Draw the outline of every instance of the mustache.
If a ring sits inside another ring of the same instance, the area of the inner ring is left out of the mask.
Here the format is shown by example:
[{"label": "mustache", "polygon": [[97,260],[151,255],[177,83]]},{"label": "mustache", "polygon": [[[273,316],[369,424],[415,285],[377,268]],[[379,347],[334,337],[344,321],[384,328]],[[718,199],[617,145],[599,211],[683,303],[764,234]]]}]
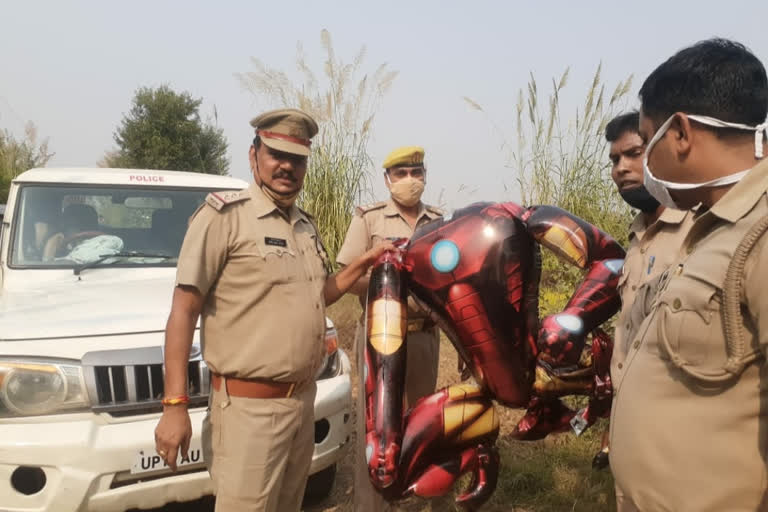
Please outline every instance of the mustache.
[{"label": "mustache", "polygon": [[275,179],[285,179],[289,180],[293,182],[297,182],[297,178],[292,173],[282,170],[272,175],[274,180]]}]

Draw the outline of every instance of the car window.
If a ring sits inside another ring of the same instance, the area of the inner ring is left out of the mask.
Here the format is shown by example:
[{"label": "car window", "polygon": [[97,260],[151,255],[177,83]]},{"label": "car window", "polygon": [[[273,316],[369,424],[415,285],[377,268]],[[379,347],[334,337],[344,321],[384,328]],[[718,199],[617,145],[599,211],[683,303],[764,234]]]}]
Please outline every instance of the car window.
[{"label": "car window", "polygon": [[182,188],[99,187],[95,186],[70,187],[25,185],[20,188],[13,228],[13,243],[11,253],[11,265],[22,267],[71,267],[95,261],[110,254],[139,253],[147,256],[103,260],[105,265],[134,265],[162,266],[175,265],[190,217],[211,190]]}]

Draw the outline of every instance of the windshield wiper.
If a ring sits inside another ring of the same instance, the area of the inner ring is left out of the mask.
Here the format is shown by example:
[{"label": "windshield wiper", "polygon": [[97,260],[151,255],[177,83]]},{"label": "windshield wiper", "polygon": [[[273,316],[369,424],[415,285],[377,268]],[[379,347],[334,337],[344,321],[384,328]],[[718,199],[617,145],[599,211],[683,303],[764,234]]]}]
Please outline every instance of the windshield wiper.
[{"label": "windshield wiper", "polygon": [[73,275],[79,275],[84,270],[93,267],[110,258],[126,258],[131,257],[150,258],[173,259],[177,257],[165,254],[159,254],[139,252],[118,252],[110,254],[100,255],[98,259],[83,263],[73,268]]}]

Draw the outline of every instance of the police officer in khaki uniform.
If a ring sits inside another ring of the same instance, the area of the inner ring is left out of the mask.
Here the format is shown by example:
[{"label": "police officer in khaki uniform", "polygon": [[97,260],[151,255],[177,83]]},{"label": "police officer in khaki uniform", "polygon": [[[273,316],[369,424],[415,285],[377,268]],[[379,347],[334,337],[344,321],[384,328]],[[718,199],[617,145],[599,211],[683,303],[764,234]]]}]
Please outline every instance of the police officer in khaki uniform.
[{"label": "police officer in khaki uniform", "polygon": [[765,355],[768,344],[768,235],[768,163],[764,138],[768,108],[768,80],[763,64],[743,46],[723,39],[707,40],[676,53],[649,76],[641,88],[640,133],[646,144],[645,187],[664,206],[688,209],[700,203],[691,230],[678,248],[674,264],[639,290],[630,310],[626,338],[627,353],[612,370],[615,394],[611,420],[611,466],[617,486],[617,499],[619,511],[731,512],[768,510],[766,458],[768,451],[768,392]]},{"label": "police officer in khaki uniform", "polygon": [[[337,258],[340,264],[345,265],[388,238],[410,238],[416,228],[441,216],[443,212],[432,206],[426,205],[420,201],[426,181],[426,172],[423,148],[415,146],[397,148],[387,156],[383,164],[385,183],[392,196],[389,200],[357,208]],[[409,301],[408,343],[405,390],[407,403],[412,405],[420,398],[435,391],[439,356],[439,333],[437,328]],[[383,506],[383,502],[374,491],[368,479],[367,464],[365,460],[364,395],[358,392],[355,492],[355,510],[375,511]],[[358,321],[356,335],[357,368],[362,368],[365,339],[361,321]],[[364,300],[369,281],[366,275],[351,290]]]},{"label": "police officer in khaki uniform", "polygon": [[[637,291],[671,265],[693,222],[693,213],[663,206],[644,188],[642,158],[646,147],[639,133],[639,112],[633,111],[616,117],[606,125],[605,136],[610,145],[611,176],[623,200],[633,208],[639,210],[630,226],[629,243],[619,284],[622,306],[615,329],[612,368],[622,363],[627,353],[627,333],[631,327],[629,313]],[[595,459],[595,466],[604,468],[608,463],[608,436],[606,431],[602,450]]]},{"label": "police officer in khaki uniform", "polygon": [[324,350],[325,306],[334,302],[356,282],[387,246],[382,246],[357,256],[341,273],[326,277],[327,256],[311,216],[294,205],[304,180],[311,139],[319,130],[314,120],[301,110],[285,109],[264,113],[251,122],[257,133],[248,155],[255,183],[246,190],[210,194],[192,218],[179,256],[176,286],[166,332],[164,411],[155,433],[157,453],[175,470],[178,453],[186,454],[192,432],[186,406],[187,361],[197,318],[201,316],[201,335],[204,358],[213,375],[210,411],[203,428],[204,453],[215,485],[217,511],[299,511],[314,448],[313,406],[316,388],[314,381]]}]

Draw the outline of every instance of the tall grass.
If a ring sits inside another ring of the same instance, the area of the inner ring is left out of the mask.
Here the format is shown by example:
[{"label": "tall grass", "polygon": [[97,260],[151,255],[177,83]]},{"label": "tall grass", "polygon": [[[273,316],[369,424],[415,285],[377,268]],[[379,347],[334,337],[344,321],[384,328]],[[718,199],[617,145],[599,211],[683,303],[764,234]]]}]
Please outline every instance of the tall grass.
[{"label": "tall grass", "polygon": [[235,74],[244,88],[263,104],[272,107],[297,107],[309,113],[318,121],[320,131],[313,140],[308,172],[298,204],[314,215],[334,266],[336,255],[342,244],[352,215],[354,205],[370,199],[371,189],[368,171],[372,163],[367,149],[375,115],[384,96],[397,76],[397,72],[389,69],[386,63],[379,66],[371,73],[364,71],[366,51],[363,46],[350,63],[346,63],[336,56],[329,31],[323,30],[320,38],[325,58],[321,74],[316,73],[308,63],[300,43],[297,50],[296,70],[300,79],[294,80],[286,72],[269,67],[259,59],[252,58],[253,71]]},{"label": "tall grass", "polygon": [[617,193],[609,173],[610,166],[607,156],[607,143],[604,136],[605,126],[618,111],[631,87],[632,77],[618,83],[609,98],[606,94],[606,85],[601,81],[602,64],[595,73],[582,105],[576,108],[574,116],[563,120],[560,102],[561,92],[568,82],[569,70],[565,71],[558,80],[552,79],[552,90],[547,99],[543,114],[537,82],[532,74],[525,91],[519,89],[516,110],[516,147],[511,156],[511,165],[517,174],[523,200],[526,204],[554,204],[596,225],[616,237],[626,239],[627,223],[630,213],[629,209]]},{"label": "tall grass", "polygon": [[[626,244],[632,212],[620,197],[610,176],[610,169],[604,132],[606,124],[625,106],[632,81],[632,75],[609,89],[602,79],[602,65],[599,65],[583,100],[572,115],[564,115],[561,106],[561,95],[569,80],[569,68],[558,79],[552,78],[550,93],[544,98],[535,77],[531,74],[525,88],[519,90],[515,107],[515,135],[512,139],[502,133],[507,154],[507,166],[514,172],[523,204],[528,205],[554,204],[595,225],[615,238],[619,243]],[[562,263],[548,251],[544,251],[541,301],[542,314],[552,313],[564,305],[581,275],[579,270]],[[469,98],[464,98],[472,108],[484,112],[483,107]]]}]

